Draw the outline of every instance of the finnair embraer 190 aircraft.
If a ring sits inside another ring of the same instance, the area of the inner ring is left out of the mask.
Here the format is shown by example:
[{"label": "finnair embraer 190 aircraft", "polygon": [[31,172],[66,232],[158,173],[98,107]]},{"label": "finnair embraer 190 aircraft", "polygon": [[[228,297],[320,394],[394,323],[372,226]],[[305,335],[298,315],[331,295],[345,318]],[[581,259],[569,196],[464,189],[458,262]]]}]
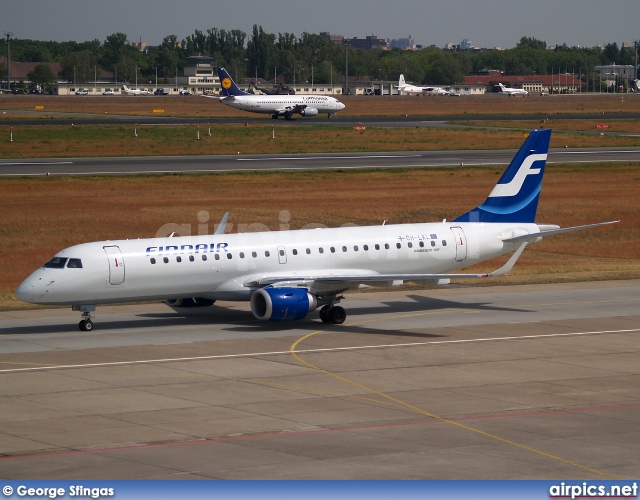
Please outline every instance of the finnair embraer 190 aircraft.
[{"label": "finnair embraer 190 aircraft", "polygon": [[239,89],[226,70],[222,67],[217,67],[221,85],[223,97],[215,97],[225,104],[238,109],[256,113],[271,114],[274,120],[283,115],[285,119],[291,119],[292,114],[299,114],[303,116],[315,116],[321,113],[327,113],[328,117],[345,108],[345,105],[333,97],[321,95],[304,95],[300,94],[288,95],[258,95],[245,92]]},{"label": "finnair embraer 190 aircraft", "polygon": [[[77,245],[63,250],[25,280],[15,292],[19,300],[44,305],[70,305],[81,313],[80,330],[93,330],[91,314],[98,304],[160,300],[175,308],[212,305],[215,300],[250,301],[252,313],[257,319],[277,321],[301,319],[319,307],[322,322],[342,324],[346,317],[345,310],[338,305],[344,292],[362,285],[393,286],[407,281],[430,284],[446,284],[452,278],[482,278],[507,274],[527,245],[556,234],[614,223],[608,222],[566,228],[534,223],[547,155],[551,130],[540,130],[530,134],[484,203],[450,222],[424,223],[231,234],[224,234],[226,214],[214,235],[95,242]],[[453,271],[514,251],[504,267],[490,273],[476,274],[448,274]]]}]

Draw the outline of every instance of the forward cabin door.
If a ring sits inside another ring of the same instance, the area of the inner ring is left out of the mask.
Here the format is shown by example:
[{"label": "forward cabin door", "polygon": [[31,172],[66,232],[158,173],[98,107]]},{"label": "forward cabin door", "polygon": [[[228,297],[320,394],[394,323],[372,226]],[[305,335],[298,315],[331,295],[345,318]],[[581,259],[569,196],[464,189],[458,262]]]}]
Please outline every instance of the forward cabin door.
[{"label": "forward cabin door", "polygon": [[104,250],[107,256],[109,264],[109,283],[112,285],[119,285],[124,283],[125,277],[125,266],[123,256],[118,246],[103,246]]},{"label": "forward cabin door", "polygon": [[456,261],[460,262],[465,260],[467,256],[467,242],[466,237],[461,227],[451,227],[451,230],[454,236],[456,248]]}]

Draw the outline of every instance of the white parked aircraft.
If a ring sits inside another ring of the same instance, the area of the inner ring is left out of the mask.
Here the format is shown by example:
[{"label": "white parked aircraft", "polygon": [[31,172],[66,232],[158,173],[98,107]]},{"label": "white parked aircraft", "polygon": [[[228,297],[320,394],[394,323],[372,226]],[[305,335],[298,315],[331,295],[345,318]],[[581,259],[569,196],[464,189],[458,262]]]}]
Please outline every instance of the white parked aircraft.
[{"label": "white parked aircraft", "polygon": [[148,90],[134,89],[130,88],[123,84],[122,89],[122,90],[129,95],[148,95],[150,94]]},{"label": "white parked aircraft", "polygon": [[288,95],[255,95],[240,90],[228,73],[223,67],[218,67],[218,71],[223,97],[215,97],[225,104],[235,108],[256,113],[271,114],[275,120],[280,116],[290,119],[293,114],[299,114],[303,116],[315,116],[321,113],[327,113],[328,117],[345,108],[345,105],[333,97],[321,95],[304,95],[300,94]]},{"label": "white parked aircraft", "polygon": [[399,83],[397,87],[400,93],[411,94],[421,94],[423,93],[431,95],[450,95],[450,92],[446,90],[442,87],[434,86],[416,86],[408,84],[405,81],[404,75],[402,73],[399,78]]},{"label": "white parked aircraft", "polygon": [[[301,319],[320,306],[321,321],[337,324],[344,322],[347,312],[338,305],[344,292],[362,285],[393,286],[407,281],[441,285],[453,278],[480,278],[500,276],[508,272],[526,247],[551,235],[614,223],[608,222],[566,228],[534,223],[547,155],[551,130],[538,130],[530,134],[484,203],[452,221],[426,223],[230,234],[223,234],[227,215],[214,235],[95,242],[78,245],[62,250],[25,280],[15,292],[19,300],[42,305],[69,305],[82,313],[81,330],[93,330],[91,314],[98,304],[160,300],[175,308],[212,305],[215,300],[250,301],[253,314],[257,319],[277,321]],[[503,267],[490,273],[448,274],[453,271],[511,252],[515,252]]]},{"label": "white parked aircraft", "polygon": [[498,83],[498,85],[501,90],[499,93],[502,93],[510,96],[519,95],[529,95],[529,92],[523,89],[514,88],[510,87],[505,87],[502,83]]}]

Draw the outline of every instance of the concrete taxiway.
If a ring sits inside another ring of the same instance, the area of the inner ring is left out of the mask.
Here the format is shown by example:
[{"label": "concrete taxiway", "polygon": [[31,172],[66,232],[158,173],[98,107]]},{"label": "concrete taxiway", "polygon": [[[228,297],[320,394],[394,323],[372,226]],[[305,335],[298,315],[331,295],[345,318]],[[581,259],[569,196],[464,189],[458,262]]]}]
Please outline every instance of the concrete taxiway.
[{"label": "concrete taxiway", "polygon": [[[307,154],[229,155],[210,155],[163,157],[100,157],[46,159],[42,158],[0,160],[0,177],[84,176],[109,175],[151,175],[172,173],[191,174],[234,172],[259,172],[284,171],[380,169],[401,168],[438,168],[447,167],[508,165],[517,150],[454,150],[432,151]],[[640,162],[640,147],[619,148],[582,148],[550,149],[546,164],[584,163]]]},{"label": "concrete taxiway", "polygon": [[183,317],[158,304],[98,308],[94,332],[77,332],[78,315],[66,309],[0,312],[0,477],[6,479],[157,479],[211,478],[230,479],[604,479],[637,477],[639,468],[640,416],[640,280],[614,282],[477,288],[473,287],[351,294],[343,303],[349,316],[343,326],[326,326],[314,314],[297,323],[265,323],[254,320],[246,304],[226,303]]}]

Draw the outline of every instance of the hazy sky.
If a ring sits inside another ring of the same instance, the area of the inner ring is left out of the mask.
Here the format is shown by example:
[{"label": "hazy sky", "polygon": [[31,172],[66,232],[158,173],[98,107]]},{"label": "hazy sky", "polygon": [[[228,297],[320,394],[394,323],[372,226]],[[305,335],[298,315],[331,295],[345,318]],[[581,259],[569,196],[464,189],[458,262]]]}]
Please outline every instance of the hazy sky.
[{"label": "hazy sky", "polygon": [[467,37],[475,46],[513,48],[522,36],[535,37],[552,45],[565,43],[570,46],[591,46],[614,42],[620,44],[640,38],[640,0],[320,0],[312,2],[303,0],[190,0],[182,1],[170,0],[32,0],[26,3],[15,0],[5,0],[0,8],[0,31],[13,33],[14,38],[63,41],[105,40],[108,35],[118,32],[125,33],[130,41],[142,41],[152,45],[158,45],[166,35],[175,35],[181,40],[198,29],[204,32],[209,28],[240,29],[250,35],[254,24],[260,25],[268,33],[290,32],[298,36],[303,32],[317,33],[326,31],[352,38],[375,34],[380,38],[400,38],[412,35],[418,44],[442,47],[447,43],[458,43]]}]

